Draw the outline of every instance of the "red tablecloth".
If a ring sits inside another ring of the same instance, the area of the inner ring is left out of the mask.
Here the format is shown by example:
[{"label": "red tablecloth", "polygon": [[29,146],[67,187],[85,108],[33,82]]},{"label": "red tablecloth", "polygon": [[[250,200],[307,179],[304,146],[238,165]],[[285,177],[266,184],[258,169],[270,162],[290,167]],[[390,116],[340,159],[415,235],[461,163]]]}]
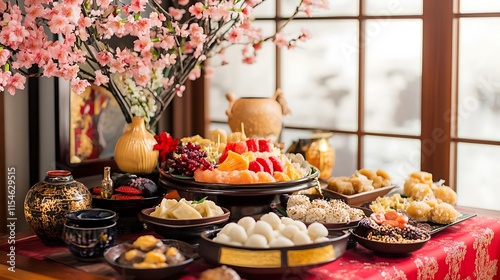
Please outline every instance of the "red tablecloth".
[{"label": "red tablecloth", "polygon": [[[431,240],[421,249],[408,256],[400,258],[392,258],[379,256],[368,250],[358,245],[353,249],[347,250],[344,255],[332,263],[306,271],[302,276],[293,275],[286,273],[275,277],[275,279],[305,279],[309,280],[338,279],[452,279],[500,279],[500,218],[489,218],[477,216],[450,227],[432,236]],[[51,247],[45,247],[37,237],[32,237],[16,241],[16,253],[38,259],[43,259],[47,256],[67,249],[63,246]],[[184,280],[195,279],[199,272],[211,266],[201,262],[197,262],[187,268],[189,275],[180,278]],[[7,250],[6,244],[0,246],[0,250]],[[264,277],[268,279],[274,279],[274,277]]]}]

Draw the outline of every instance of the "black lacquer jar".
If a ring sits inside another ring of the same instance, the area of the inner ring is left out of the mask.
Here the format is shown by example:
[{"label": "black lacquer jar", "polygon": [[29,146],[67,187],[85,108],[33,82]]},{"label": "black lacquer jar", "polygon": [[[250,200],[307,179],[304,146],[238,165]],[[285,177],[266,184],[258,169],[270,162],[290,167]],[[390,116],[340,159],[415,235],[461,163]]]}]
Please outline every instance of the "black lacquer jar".
[{"label": "black lacquer jar", "polygon": [[61,244],[64,225],[66,221],[66,216],[69,212],[84,209],[90,209],[92,204],[91,194],[87,187],[81,183],[74,180],[70,171],[62,170],[52,170],[47,172],[47,175],[44,180],[32,186],[25,197],[24,206],[24,213],[27,222],[35,234],[47,245],[54,244]]}]

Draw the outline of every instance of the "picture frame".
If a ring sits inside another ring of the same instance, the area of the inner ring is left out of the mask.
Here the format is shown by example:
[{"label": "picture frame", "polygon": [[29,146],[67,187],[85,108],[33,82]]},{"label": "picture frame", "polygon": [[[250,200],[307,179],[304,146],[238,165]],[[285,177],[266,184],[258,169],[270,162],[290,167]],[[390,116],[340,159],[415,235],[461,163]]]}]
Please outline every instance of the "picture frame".
[{"label": "picture frame", "polygon": [[71,171],[74,178],[86,177],[101,174],[105,166],[110,166],[112,170],[118,169],[113,157],[116,142],[123,132],[126,123],[125,119],[111,93],[102,87],[93,85],[89,87],[81,94],[77,94],[71,91],[67,82],[59,80],[58,90],[56,95],[56,130],[58,134],[56,138],[56,168]]}]

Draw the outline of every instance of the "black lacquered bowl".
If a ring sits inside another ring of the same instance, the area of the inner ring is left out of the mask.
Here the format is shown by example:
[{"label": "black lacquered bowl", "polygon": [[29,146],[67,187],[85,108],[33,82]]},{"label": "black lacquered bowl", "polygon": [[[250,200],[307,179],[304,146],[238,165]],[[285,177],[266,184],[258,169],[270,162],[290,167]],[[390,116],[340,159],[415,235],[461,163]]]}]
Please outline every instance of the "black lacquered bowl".
[{"label": "black lacquered bowl", "polygon": [[352,233],[353,238],[361,245],[366,248],[378,254],[389,256],[394,256],[396,257],[408,255],[422,248],[430,239],[430,234],[426,234],[426,238],[424,240],[407,243],[394,243],[378,241],[373,240],[366,238],[361,230],[357,230],[355,229]]},{"label": "black lacquered bowl", "polygon": [[177,248],[186,258],[186,260],[178,264],[162,268],[154,268],[144,269],[118,264],[116,260],[118,259],[120,255],[126,252],[128,247],[124,244],[120,244],[110,248],[104,253],[104,258],[110,266],[114,269],[125,279],[166,279],[183,271],[186,266],[194,260],[195,253],[192,247],[188,244],[181,241],[167,239],[162,241],[169,246]]},{"label": "black lacquered bowl", "polygon": [[212,241],[220,229],[202,232],[198,250],[199,255],[209,262],[216,265],[226,265],[231,267],[240,273],[249,274],[306,274],[308,269],[322,265],[333,261],[340,257],[346,250],[347,242],[350,234],[349,231],[340,231],[329,234],[327,241],[303,245],[273,248],[252,248],[223,244]]}]

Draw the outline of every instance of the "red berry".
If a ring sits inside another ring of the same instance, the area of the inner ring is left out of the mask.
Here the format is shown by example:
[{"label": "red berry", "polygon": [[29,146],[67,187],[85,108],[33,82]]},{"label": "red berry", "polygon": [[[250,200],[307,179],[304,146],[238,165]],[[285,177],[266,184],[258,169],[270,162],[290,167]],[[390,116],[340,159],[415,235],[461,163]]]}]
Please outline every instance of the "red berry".
[{"label": "red berry", "polygon": [[258,172],[264,171],[264,168],[258,161],[254,160],[255,161],[251,161],[249,164],[248,170],[252,171],[257,173]]},{"label": "red berry", "polygon": [[272,150],[272,146],[271,141],[270,139],[259,139],[258,141],[259,147],[259,151],[262,152],[270,152]]},{"label": "red berry", "polygon": [[272,175],[273,175],[274,171],[273,166],[273,164],[270,159],[266,158],[257,158],[256,161],[262,165],[264,170],[264,172],[266,172]]},{"label": "red berry", "polygon": [[248,149],[248,151],[254,152],[258,152],[259,150],[259,148],[258,139],[254,138],[249,138],[251,139],[247,139],[246,142]]},{"label": "red berry", "polygon": [[99,187],[96,187],[92,188],[92,193],[98,195],[102,194],[101,193],[101,187],[97,186]]},{"label": "red berry", "polygon": [[284,172],[284,167],[280,159],[276,156],[270,156],[269,159],[272,162],[273,166],[274,172]]},{"label": "red berry", "polygon": [[239,141],[241,142],[236,142],[236,143],[235,147],[233,151],[239,154],[242,154],[248,151],[248,149],[247,145],[245,141]]},{"label": "red berry", "polygon": [[131,195],[138,195],[143,193],[142,190],[139,189],[134,187],[128,186],[121,186],[117,188],[116,187],[115,192],[120,193]]}]

